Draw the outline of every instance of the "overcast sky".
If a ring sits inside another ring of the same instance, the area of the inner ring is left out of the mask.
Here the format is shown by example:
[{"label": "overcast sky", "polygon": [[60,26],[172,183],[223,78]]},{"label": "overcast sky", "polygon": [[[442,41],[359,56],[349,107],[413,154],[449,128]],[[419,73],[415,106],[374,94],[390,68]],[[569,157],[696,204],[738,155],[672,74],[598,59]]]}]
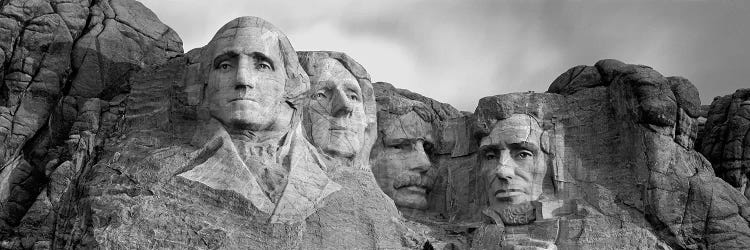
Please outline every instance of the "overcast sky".
[{"label": "overcast sky", "polygon": [[576,65],[593,65],[598,59],[613,58],[629,63],[649,65],[666,76],[679,75],[687,78],[698,87],[703,104],[709,104],[714,96],[730,94],[740,88],[750,88],[750,19],[750,1],[634,1],[552,1],[433,1],[399,0],[353,1],[334,0],[312,1],[140,0],[166,24],[173,28],[182,38],[185,51],[205,45],[222,25],[239,16],[258,16],[271,22],[287,34],[296,50],[329,50],[345,52],[365,67],[375,81],[384,81],[452,105],[461,110],[473,112],[480,97],[506,93],[531,91],[544,92],[557,76]]}]

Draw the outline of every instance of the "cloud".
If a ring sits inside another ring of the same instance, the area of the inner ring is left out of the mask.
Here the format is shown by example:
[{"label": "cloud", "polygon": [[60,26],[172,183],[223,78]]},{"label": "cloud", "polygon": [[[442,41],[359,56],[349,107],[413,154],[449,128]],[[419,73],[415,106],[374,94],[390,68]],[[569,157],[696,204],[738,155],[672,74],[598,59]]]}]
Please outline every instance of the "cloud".
[{"label": "cloud", "polygon": [[374,81],[391,77],[396,77],[398,81],[409,82],[419,82],[415,75],[417,65],[412,54],[408,49],[390,39],[381,36],[363,35],[355,35],[343,33],[341,28],[337,24],[330,21],[322,21],[317,23],[312,23],[307,27],[303,29],[294,30],[288,35],[296,50],[301,51],[309,50],[313,51],[318,50],[334,50],[344,52],[356,60],[367,69]]},{"label": "cloud", "polygon": [[639,1],[635,3],[615,1],[473,1],[469,4],[459,1],[341,1],[337,0],[292,2],[228,1],[224,0],[204,1],[150,0],[142,2],[180,34],[187,49],[204,45],[220,26],[237,16],[254,15],[267,19],[286,32],[297,50],[333,50],[346,52],[367,68],[375,81],[385,81],[453,105],[462,110],[472,111],[480,97],[511,92],[532,91],[543,92],[557,76],[571,67],[582,64],[591,65],[600,59],[613,58],[630,63],[649,65],[665,75],[680,75],[688,78],[698,87],[704,104],[710,103],[712,96],[730,94],[736,89],[750,87],[743,74],[750,69],[750,14],[750,3],[743,1],[700,2],[696,1]]}]

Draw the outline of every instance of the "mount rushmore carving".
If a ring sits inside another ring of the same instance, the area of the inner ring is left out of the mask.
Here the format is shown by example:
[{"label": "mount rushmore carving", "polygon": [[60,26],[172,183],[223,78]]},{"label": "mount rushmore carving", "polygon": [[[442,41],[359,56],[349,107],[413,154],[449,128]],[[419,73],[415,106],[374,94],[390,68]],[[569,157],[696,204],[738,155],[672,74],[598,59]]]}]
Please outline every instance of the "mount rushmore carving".
[{"label": "mount rushmore carving", "polygon": [[10,1],[3,2],[0,20],[3,83],[0,112],[0,221],[0,249],[144,248],[251,249],[743,249],[750,246],[750,204],[747,197],[747,102],[746,89],[715,100],[711,106],[701,106],[696,88],[685,78],[664,76],[650,67],[606,59],[589,66],[575,66],[553,80],[547,93],[511,93],[482,97],[473,113],[459,111],[449,105],[384,82],[373,82],[365,67],[344,53],[331,51],[295,51],[284,33],[260,17],[239,17],[224,25],[206,46],[183,53],[179,36],[140,3],[131,0],[89,1]]}]

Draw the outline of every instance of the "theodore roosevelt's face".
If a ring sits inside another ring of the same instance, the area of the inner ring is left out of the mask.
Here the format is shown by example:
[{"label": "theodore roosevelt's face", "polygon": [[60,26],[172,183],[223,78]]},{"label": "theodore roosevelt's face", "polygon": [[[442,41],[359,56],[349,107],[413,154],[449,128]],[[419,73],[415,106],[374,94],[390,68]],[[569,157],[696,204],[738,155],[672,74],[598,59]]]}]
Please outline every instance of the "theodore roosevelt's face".
[{"label": "theodore roosevelt's face", "polygon": [[356,78],[337,60],[331,58],[327,58],[320,61],[315,68],[317,72],[312,72],[310,77],[311,83],[311,92],[310,101],[307,107],[307,112],[313,125],[311,131],[312,143],[319,147],[325,152],[332,155],[344,157],[354,157],[360,150],[366,124],[362,94],[362,91]]},{"label": "theodore roosevelt's face", "polygon": [[286,75],[277,35],[265,29],[253,27],[226,30],[235,33],[234,35],[221,37],[211,42],[214,47],[211,61],[206,94],[208,98],[210,114],[228,127],[249,130],[265,130],[271,125],[278,114],[278,109],[283,100]]},{"label": "theodore roosevelt's face", "polygon": [[432,188],[434,180],[431,173],[432,164],[429,157],[433,147],[432,127],[429,123],[421,119],[414,111],[391,119],[379,119],[380,131],[378,141],[374,146],[371,161],[374,174],[379,185],[386,195],[392,198],[396,206],[423,210],[428,208],[427,197]]},{"label": "theodore roosevelt's face", "polygon": [[488,136],[482,138],[480,145],[480,163],[483,176],[485,180],[490,208],[499,211],[506,207],[538,199],[542,192],[543,181],[547,170],[546,161],[546,156],[541,149],[542,129],[537,121],[529,115],[521,114],[515,114],[508,118],[497,122]]}]

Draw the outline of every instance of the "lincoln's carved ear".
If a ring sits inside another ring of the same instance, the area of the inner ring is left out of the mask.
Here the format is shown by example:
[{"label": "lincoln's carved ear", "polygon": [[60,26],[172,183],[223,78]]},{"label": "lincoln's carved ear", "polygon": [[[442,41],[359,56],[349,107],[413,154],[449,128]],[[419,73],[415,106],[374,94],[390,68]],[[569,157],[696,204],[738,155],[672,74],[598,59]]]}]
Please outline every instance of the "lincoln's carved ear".
[{"label": "lincoln's carved ear", "polygon": [[541,149],[542,147],[543,152],[547,154],[551,154],[552,152],[551,143],[552,145],[552,138],[554,135],[553,130],[554,132],[554,122],[546,120],[542,122],[541,127],[543,131],[540,137]]},{"label": "lincoln's carved ear", "polygon": [[543,131],[540,137],[540,142],[542,151],[546,154],[550,154],[551,152],[550,144],[551,144],[550,140],[551,140],[550,130],[543,130]]}]

